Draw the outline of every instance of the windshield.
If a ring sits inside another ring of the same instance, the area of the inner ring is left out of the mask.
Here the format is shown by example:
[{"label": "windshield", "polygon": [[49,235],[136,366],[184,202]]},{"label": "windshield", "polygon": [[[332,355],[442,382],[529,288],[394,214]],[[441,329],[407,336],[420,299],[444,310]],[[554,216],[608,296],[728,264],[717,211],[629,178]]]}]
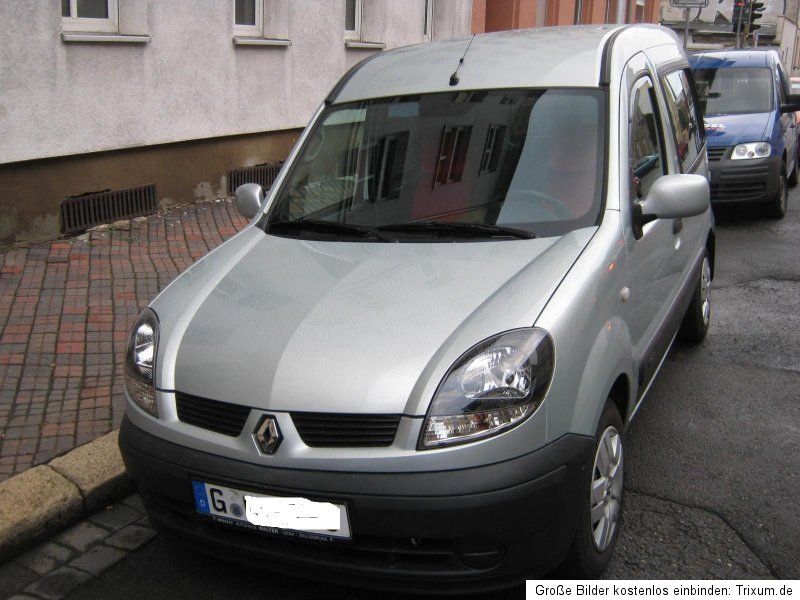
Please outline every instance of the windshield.
[{"label": "windshield", "polygon": [[[599,90],[557,89],[520,89],[426,94],[335,105],[324,110],[303,146],[274,201],[265,224],[269,234],[320,240],[354,238],[370,241],[458,241],[462,239],[561,235],[573,229],[595,225],[599,216],[604,168],[604,94]],[[376,230],[384,235],[369,235]]]},{"label": "windshield", "polygon": [[773,111],[773,82],[771,69],[765,67],[755,68],[744,68],[731,67],[700,69],[694,71],[699,99],[703,114],[710,115],[758,113]]}]

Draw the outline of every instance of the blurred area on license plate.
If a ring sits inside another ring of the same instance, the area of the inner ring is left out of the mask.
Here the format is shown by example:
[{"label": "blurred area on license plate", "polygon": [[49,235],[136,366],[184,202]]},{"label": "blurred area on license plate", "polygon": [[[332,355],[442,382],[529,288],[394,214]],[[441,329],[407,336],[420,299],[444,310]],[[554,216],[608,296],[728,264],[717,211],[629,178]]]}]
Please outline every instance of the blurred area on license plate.
[{"label": "blurred area on license plate", "polygon": [[249,528],[300,538],[323,540],[332,539],[351,539],[351,534],[346,507],[341,504],[313,501],[300,497],[286,497],[260,494],[195,480],[192,482],[196,511],[217,520]]}]

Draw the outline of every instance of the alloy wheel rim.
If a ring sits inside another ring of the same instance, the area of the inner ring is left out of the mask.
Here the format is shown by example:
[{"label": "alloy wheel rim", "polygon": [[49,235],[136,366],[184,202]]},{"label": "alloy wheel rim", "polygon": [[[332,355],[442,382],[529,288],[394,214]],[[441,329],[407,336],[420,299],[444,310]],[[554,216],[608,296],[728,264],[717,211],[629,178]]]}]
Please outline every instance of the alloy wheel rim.
[{"label": "alloy wheel rim", "polygon": [[707,256],[703,261],[701,274],[700,291],[702,317],[704,325],[708,326],[710,319],[710,293],[711,281],[710,266]]},{"label": "alloy wheel rim", "polygon": [[621,510],[621,503],[623,487],[623,456],[622,439],[615,427],[609,426],[603,433],[600,439],[595,456],[590,494],[590,531],[595,548],[600,552],[606,551],[614,539]]}]

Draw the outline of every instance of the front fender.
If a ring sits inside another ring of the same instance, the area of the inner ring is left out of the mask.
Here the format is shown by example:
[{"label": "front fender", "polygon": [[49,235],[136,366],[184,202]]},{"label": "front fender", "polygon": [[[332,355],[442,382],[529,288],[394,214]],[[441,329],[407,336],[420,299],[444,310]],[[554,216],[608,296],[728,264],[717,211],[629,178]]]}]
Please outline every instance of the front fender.
[{"label": "front fender", "polygon": [[634,386],[632,386],[634,369],[631,351],[632,344],[629,331],[624,321],[619,317],[611,317],[600,329],[597,333],[589,353],[589,358],[580,379],[570,424],[570,430],[594,434],[604,406],[616,381],[620,375],[626,376],[628,382],[625,414],[621,416],[625,422],[633,405]]}]

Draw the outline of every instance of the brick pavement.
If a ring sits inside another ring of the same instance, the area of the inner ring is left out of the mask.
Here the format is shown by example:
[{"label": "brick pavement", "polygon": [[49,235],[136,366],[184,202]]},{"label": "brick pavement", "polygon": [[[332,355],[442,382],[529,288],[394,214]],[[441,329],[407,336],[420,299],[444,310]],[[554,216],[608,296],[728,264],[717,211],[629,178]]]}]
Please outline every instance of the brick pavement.
[{"label": "brick pavement", "polygon": [[117,428],[124,412],[123,361],[127,332],[140,310],[180,272],[246,225],[231,202],[225,200],[189,205],[93,231],[83,236],[0,251],[0,481]]}]

